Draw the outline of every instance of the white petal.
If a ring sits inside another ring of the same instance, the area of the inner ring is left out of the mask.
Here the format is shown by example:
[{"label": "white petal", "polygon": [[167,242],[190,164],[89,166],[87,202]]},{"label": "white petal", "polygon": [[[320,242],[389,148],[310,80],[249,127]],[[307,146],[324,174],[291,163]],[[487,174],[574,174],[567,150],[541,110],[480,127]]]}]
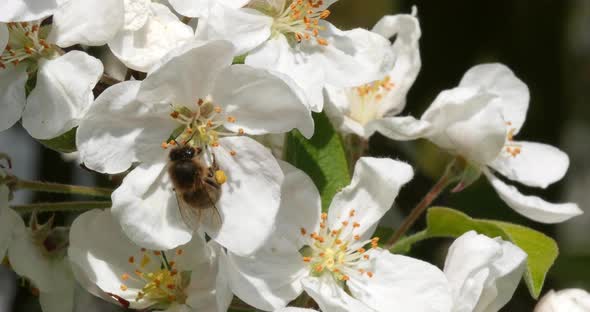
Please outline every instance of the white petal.
[{"label": "white petal", "polygon": [[220,264],[219,253],[221,252],[219,248],[206,247],[211,250],[211,255],[208,260],[197,265],[193,265],[193,269],[191,275],[191,280],[186,292],[188,296],[186,303],[192,309],[188,311],[227,311],[233,297],[227,277],[223,275],[219,268]]},{"label": "white petal", "polygon": [[512,243],[504,241],[496,237],[496,241],[501,245],[503,250],[502,257],[495,262],[491,270],[492,282],[488,281],[480,299],[478,306],[480,312],[487,311],[498,311],[511,300],[518,285],[523,275],[526,268],[526,260],[527,256],[525,252]]},{"label": "white petal", "polygon": [[122,0],[106,0],[102,1],[92,0],[75,0],[73,1],[64,1],[56,11],[53,17],[52,29],[48,39],[53,42],[62,47],[67,47],[77,44],[96,46],[105,44],[108,41],[123,27],[124,19],[124,5]]},{"label": "white petal", "polygon": [[476,306],[483,291],[484,285],[490,274],[488,266],[494,261],[500,258],[502,254],[502,249],[500,245],[492,239],[478,234],[473,231],[470,231],[457,238],[449,248],[445,262],[444,271],[449,281],[455,302],[454,307],[457,312],[466,311],[472,311]]},{"label": "white petal", "polygon": [[3,131],[13,126],[21,117],[26,101],[25,85],[28,78],[25,65],[16,67],[10,66],[6,69],[0,69],[0,111],[3,111],[0,115],[0,131]]},{"label": "white petal", "polygon": [[39,301],[41,308],[43,312],[53,312],[74,311],[74,298],[75,282],[71,278],[69,287],[65,287],[63,290],[59,291],[44,292],[40,292],[39,297]]},{"label": "white petal", "polygon": [[175,192],[166,169],[166,162],[163,158],[160,162],[152,164],[141,164],[130,172],[112,195],[113,206],[111,211],[129,238],[138,245],[147,248],[157,250],[167,250],[186,243],[191,239],[192,231],[188,229],[181,217]]},{"label": "white petal", "polygon": [[79,124],[80,119],[84,117],[90,107],[94,98],[92,91],[103,72],[103,65],[99,60],[83,52],[77,51],[72,51],[56,59],[46,61],[40,60],[36,85],[27,98],[27,104],[23,112],[22,121],[24,128],[34,137],[40,139],[48,139],[56,137],[66,132]]},{"label": "white petal", "polygon": [[76,144],[78,148],[80,158],[88,168],[100,172],[113,174],[127,170],[133,162],[140,160],[148,161],[154,158],[162,157],[166,153],[161,147],[161,143],[166,140],[178,124],[169,116],[170,108],[168,104],[146,104],[135,100],[136,96],[141,84],[139,81],[127,81],[115,85],[104,91],[97,99],[81,122],[77,131]]},{"label": "white petal", "polygon": [[395,115],[402,111],[405,105],[406,96],[410,88],[413,84],[418,74],[421,67],[421,61],[418,41],[421,35],[418,19],[411,15],[404,14],[384,16],[375,26],[372,31],[380,34],[386,38],[390,38],[396,36],[392,48],[395,58],[395,63],[393,69],[389,74],[391,81],[394,85],[393,90],[386,95],[382,101],[383,105],[379,106],[379,115]]},{"label": "white petal", "polygon": [[229,40],[235,47],[235,55],[242,55],[252,50],[268,39],[271,35],[271,26],[273,22],[272,18],[263,14],[256,10],[247,8],[239,9],[230,8],[220,4],[214,4],[210,9],[208,17],[202,23],[200,22],[197,29],[198,38],[204,40]]},{"label": "white petal", "polygon": [[226,114],[236,119],[235,123],[226,122],[224,127],[236,132],[241,128],[248,134],[284,133],[296,128],[306,137],[310,138],[314,131],[314,123],[309,110],[287,83],[263,69],[258,69],[245,65],[234,65],[223,70],[217,78],[212,95],[214,101],[225,109]]},{"label": "white petal", "polygon": [[[350,220],[361,223],[355,233],[366,239],[373,233],[369,231],[375,228],[373,227],[391,207],[401,187],[412,179],[413,175],[413,171],[411,166],[405,163],[387,158],[380,158],[362,157],[357,162],[355,166],[354,175],[350,184],[335,195],[330,206],[328,216],[329,228],[336,229],[340,227],[342,222],[346,220]],[[352,220],[349,216],[351,210],[356,210]]]},{"label": "white petal", "polygon": [[321,112],[324,104],[323,90],[325,83],[325,76],[321,64],[316,59],[312,58],[301,50],[291,47],[285,36],[279,35],[268,40],[247,55],[245,64],[259,68],[263,68],[275,72],[281,73],[291,78],[295,85],[301,89],[306,102],[312,111]]},{"label": "white petal", "polygon": [[8,29],[6,24],[2,23],[0,23],[0,53],[3,53],[6,46],[8,42],[9,38],[9,34]]},{"label": "white petal", "polygon": [[569,166],[569,156],[557,148],[550,145],[532,142],[518,141],[509,142],[520,148],[520,153],[514,157],[506,152],[501,154],[489,165],[494,169],[511,180],[517,181],[529,186],[545,188],[549,185],[562,179],[566,172]]},{"label": "white petal", "polygon": [[35,0],[4,0],[2,6],[2,10],[0,10],[0,22],[11,22],[30,21],[40,19],[51,15],[58,5],[57,0],[45,0],[41,1]]},{"label": "white petal", "polygon": [[406,116],[404,117],[387,117],[373,121],[367,124],[365,134],[367,137],[371,136],[374,132],[378,132],[387,137],[393,140],[413,140],[430,135],[433,131],[432,126],[428,121],[418,120],[411,116]]},{"label": "white petal", "polygon": [[269,311],[283,307],[300,295],[303,290],[300,280],[309,274],[309,270],[303,261],[298,251],[294,248],[289,251],[281,250],[280,244],[276,244],[278,251],[273,246],[269,246],[249,257],[240,257],[230,253],[221,257],[225,272],[229,279],[232,291],[242,300],[248,304],[258,309]]},{"label": "white petal", "polygon": [[[271,234],[273,230],[279,208],[281,195],[280,190],[284,176],[277,162],[268,149],[252,139],[245,137],[227,137],[219,140],[220,146],[213,151],[220,168],[226,172],[227,180],[222,186],[222,194],[216,205],[223,221],[220,227],[210,224],[202,224],[210,237],[235,254],[242,255],[250,254],[261,247]],[[230,155],[230,151],[235,151],[235,156]]]},{"label": "white petal", "polygon": [[308,244],[308,238],[302,235],[302,230],[309,234],[315,231],[319,228],[321,211],[321,200],[319,192],[310,177],[302,171],[284,161],[278,161],[285,176],[281,189],[281,204],[279,212],[277,216],[277,227],[276,232],[290,241],[294,246],[296,250],[301,249],[304,245]]},{"label": "white petal", "polygon": [[563,222],[575,216],[582,214],[584,212],[574,203],[565,203],[555,204],[547,202],[540,198],[535,196],[527,196],[520,193],[514,186],[508,185],[503,182],[488,171],[483,171],[498,194],[506,203],[510,207],[520,214],[535,221],[543,223],[558,223]]},{"label": "white petal", "polygon": [[391,254],[388,250],[374,250],[369,253],[371,258],[373,274],[371,278],[365,275],[358,277],[353,274],[347,284],[354,297],[377,311],[389,311],[393,309],[401,311],[451,312],[452,298],[447,280],[442,271],[435,266],[420,260],[404,256]]},{"label": "white petal", "polygon": [[445,263],[445,273],[451,285],[455,301],[454,310],[458,312],[485,311],[498,311],[511,299],[518,284],[524,272],[526,263],[526,254],[516,246],[499,238],[493,239],[470,231],[457,238],[450,247]]},{"label": "white petal", "polygon": [[44,253],[43,247],[36,244],[33,240],[31,232],[28,228],[25,230],[23,226],[19,226],[20,231],[14,234],[14,239],[8,250],[8,256],[12,269],[19,275],[29,278],[38,289],[42,292],[58,292],[70,287],[72,277],[67,258],[63,257],[50,257]]},{"label": "white petal", "polygon": [[316,310],[304,308],[292,307],[288,307],[280,309],[273,311],[276,312],[317,312]]},{"label": "white petal", "polygon": [[192,40],[194,35],[192,28],[180,21],[168,7],[158,3],[151,3],[151,16],[142,27],[135,31],[131,30],[123,30],[117,33],[108,43],[110,50],[128,67],[140,71],[146,72],[166,54],[175,48],[180,46]]},{"label": "white petal", "polygon": [[180,14],[184,16],[193,17],[201,17],[207,15],[210,1],[215,1],[213,0],[169,0],[170,5]]},{"label": "white petal", "polygon": [[507,127],[502,121],[503,119],[500,108],[491,102],[497,97],[493,95],[474,88],[455,88],[441,92],[422,116],[422,120],[430,122],[433,131],[429,135],[429,139],[442,148],[454,153],[462,155],[482,165],[492,160],[499,154],[504,143]]},{"label": "white petal", "polygon": [[372,81],[381,79],[390,72],[393,66],[394,58],[389,41],[382,36],[364,29],[359,28],[348,31],[341,31],[327,22],[323,24],[327,27],[321,34],[328,40],[328,46],[320,46],[314,45],[310,52],[322,63],[326,74],[326,82],[338,87],[355,87]]},{"label": "white petal", "polygon": [[590,294],[586,291],[582,289],[571,288],[562,290],[556,292],[551,290],[546,294],[543,297],[536,306],[534,312],[583,312],[590,311]]},{"label": "white petal", "polygon": [[[443,135],[453,144],[452,150],[457,153],[478,164],[483,165],[488,163],[495,159],[500,153],[504,145],[506,138],[506,127],[505,122],[498,107],[490,105],[484,108],[477,113],[465,120],[456,122],[447,128]],[[435,142],[439,138],[434,138]]]},{"label": "white petal", "polygon": [[352,297],[343,290],[340,285],[338,285],[330,275],[324,274],[320,278],[310,277],[305,278],[301,281],[305,290],[318,304],[321,311],[340,312],[347,312],[351,311],[360,312],[375,312],[376,310],[372,309],[362,302]]},{"label": "white petal", "polygon": [[[199,98],[203,99],[210,94],[213,88],[215,79],[221,70],[232,63],[232,47],[230,43],[225,41],[213,41],[205,44],[192,44],[190,48],[175,56],[149,74],[147,78],[142,82],[140,90],[138,94],[138,100],[148,103],[152,103],[159,102],[168,105],[172,103],[189,107],[193,107]],[[171,54],[176,52],[172,50]]]},{"label": "white petal", "polygon": [[515,135],[519,131],[525,120],[530,98],[528,87],[518,78],[514,74],[509,68],[502,64],[496,63],[490,64],[483,64],[475,66],[468,70],[463,77],[460,83],[459,87],[475,87],[498,96],[494,102],[501,106],[503,115],[506,121],[511,123],[510,128],[515,128]]},{"label": "white petal", "polygon": [[124,19],[124,30],[136,31],[143,27],[150,17],[151,13],[151,0],[124,0],[124,8],[125,12]]}]

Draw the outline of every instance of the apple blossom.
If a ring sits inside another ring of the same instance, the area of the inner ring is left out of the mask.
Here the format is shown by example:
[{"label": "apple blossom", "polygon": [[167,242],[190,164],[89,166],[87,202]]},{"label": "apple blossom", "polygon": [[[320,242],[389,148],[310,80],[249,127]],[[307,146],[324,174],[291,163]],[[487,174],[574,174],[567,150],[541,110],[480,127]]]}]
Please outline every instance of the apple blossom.
[{"label": "apple blossom", "polygon": [[285,306],[304,291],[316,301],[322,311],[389,311],[393,309],[407,311],[450,311],[452,301],[449,286],[443,273],[434,266],[422,261],[404,256],[392,254],[377,247],[378,238],[371,238],[379,220],[390,208],[400,188],[413,177],[412,168],[407,164],[389,159],[361,158],[356,164],[353,181],[335,196],[327,213],[321,213],[320,197],[309,177],[290,165],[282,163],[285,174],[282,200],[275,233],[263,248],[251,256],[242,257],[229,251],[222,255],[222,269],[226,272],[233,292],[247,303],[259,309],[271,311]]},{"label": "apple blossom", "polygon": [[194,235],[190,242],[173,250],[163,251],[147,250],[131,243],[108,211],[92,210],[81,215],[72,223],[68,254],[78,281],[92,293],[100,297],[110,299],[132,309],[144,309],[148,308],[169,311],[226,311],[233,296],[229,290],[224,277],[217,274],[217,262],[215,253],[200,235]]},{"label": "apple blossom", "polygon": [[555,292],[556,291],[551,290],[543,296],[536,306],[533,312],[583,312],[590,311],[590,295],[586,290],[573,288],[571,289],[566,289]]},{"label": "apple blossom", "polygon": [[522,195],[516,188],[505,183],[495,176],[494,171],[510,179],[529,186],[544,188],[562,178],[565,174],[569,165],[569,160],[567,155],[555,147],[539,143],[514,140],[524,122],[529,100],[529,92],[527,86],[502,64],[484,64],[473,67],[465,74],[458,87],[441,92],[419,120],[409,117],[390,117],[367,124],[368,131],[378,131],[392,139],[401,140],[408,140],[425,137],[440,147],[467,160],[474,169],[483,172],[501,198],[518,213],[536,221],[546,223],[556,223],[565,221],[582,213],[577,204],[571,203],[555,204],[547,202],[538,197]]},{"label": "apple blossom", "polygon": [[[80,119],[85,114],[93,100],[92,90],[98,81],[103,71],[103,66],[99,60],[80,51],[71,51],[65,54],[57,47],[46,40],[46,33],[38,20],[31,22],[17,22],[6,24],[0,24],[0,99],[0,108],[2,112],[0,116],[0,131],[8,129],[22,117],[23,126],[32,136],[38,139],[49,139],[60,135],[77,126]],[[27,96],[26,85],[29,79],[34,79],[36,85]]]},{"label": "apple blossom", "polygon": [[521,249],[509,242],[503,241],[500,237],[493,239],[470,231],[457,238],[449,248],[445,263],[444,270],[452,289],[454,301],[452,312],[497,312],[511,299],[525,270],[527,256]]},{"label": "apple blossom", "polygon": [[225,41],[214,41],[204,44],[196,43],[172,54],[143,81],[127,81],[107,89],[97,100],[78,129],[77,144],[81,158],[88,167],[99,172],[114,173],[125,171],[135,162],[141,163],[127,175],[122,184],[112,195],[113,205],[112,211],[130,238],[139,245],[153,249],[170,249],[191,240],[192,232],[182,220],[178,210],[178,203],[167,169],[169,148],[176,144],[189,145],[201,150],[200,159],[209,165],[215,160],[226,178],[217,206],[222,222],[209,222],[211,218],[201,218],[201,225],[208,235],[225,247],[237,253],[246,254],[258,248],[271,232],[279,203],[283,175],[275,159],[264,146],[243,135],[286,132],[296,127],[308,138],[313,132],[313,120],[309,111],[284,81],[263,70],[243,65],[232,65],[232,45]]},{"label": "apple blossom", "polygon": [[336,126],[344,133],[353,133],[367,139],[374,133],[367,131],[365,126],[370,122],[376,121],[385,117],[395,115],[401,112],[405,105],[406,95],[418,75],[421,65],[418,42],[421,35],[419,23],[416,16],[415,6],[412,15],[405,14],[385,16],[373,27],[372,31],[386,38],[395,37],[395,41],[391,47],[395,60],[394,66],[384,79],[359,86],[348,88],[339,88],[331,86],[326,87],[328,97],[326,111]]},{"label": "apple blossom", "polygon": [[62,47],[67,47],[77,44],[95,46],[107,44],[116,57],[120,59],[127,67],[140,71],[146,72],[166,54],[170,51],[192,40],[194,36],[193,30],[179,20],[177,16],[165,5],[149,0],[67,0],[62,3],[54,13],[52,28],[48,40]]},{"label": "apple blossom", "polygon": [[279,72],[291,83],[299,87],[308,105],[315,111],[321,111],[323,106],[323,87],[327,84],[338,86],[354,86],[383,78],[392,66],[393,58],[388,40],[375,33],[359,28],[344,32],[324,20],[329,15],[328,6],[337,1],[313,1],[257,0],[249,3],[246,7],[238,9],[227,7],[221,4],[213,4],[207,17],[200,21],[197,30],[197,38],[206,40],[223,39],[231,41],[236,47],[236,55],[248,54],[244,63],[253,66]]}]

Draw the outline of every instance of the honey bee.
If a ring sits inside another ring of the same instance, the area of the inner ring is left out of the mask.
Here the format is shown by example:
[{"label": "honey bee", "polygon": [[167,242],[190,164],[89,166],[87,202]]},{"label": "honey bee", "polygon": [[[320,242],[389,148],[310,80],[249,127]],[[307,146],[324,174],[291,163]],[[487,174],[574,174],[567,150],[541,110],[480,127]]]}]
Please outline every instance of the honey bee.
[{"label": "honey bee", "polygon": [[169,152],[169,158],[168,173],[174,186],[181,216],[186,225],[193,229],[196,229],[203,213],[205,213],[209,216],[217,217],[214,221],[220,221],[220,217],[216,205],[221,195],[221,183],[216,175],[220,170],[213,158],[212,166],[208,167],[201,159],[202,149],[193,147],[186,145],[178,145]]}]

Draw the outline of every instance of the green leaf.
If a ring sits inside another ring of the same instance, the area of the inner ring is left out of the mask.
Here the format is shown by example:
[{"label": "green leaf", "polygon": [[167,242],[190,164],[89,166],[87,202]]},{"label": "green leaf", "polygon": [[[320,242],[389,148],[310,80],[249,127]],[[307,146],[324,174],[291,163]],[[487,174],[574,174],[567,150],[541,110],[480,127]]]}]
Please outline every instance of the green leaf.
[{"label": "green leaf", "polygon": [[546,275],[548,271],[555,261],[558,255],[558,247],[555,241],[542,233],[526,227],[514,224],[492,220],[474,219],[463,213],[449,208],[439,207],[431,207],[427,214],[427,232],[429,237],[457,237],[468,231],[472,230],[490,237],[501,237],[505,240],[510,241],[522,249],[528,255],[526,271],[524,278],[527,286],[532,297],[536,299],[538,298],[542,289]]},{"label": "green leaf", "polygon": [[285,160],[309,175],[319,190],[322,198],[322,207],[325,212],[335,194],[350,183],[350,175],[346,156],[341,137],[334,129],[325,113],[314,113],[315,131],[314,136],[310,139],[305,139],[296,129],[287,134],[284,155]]},{"label": "green leaf", "polygon": [[71,153],[77,151],[76,144],[76,136],[77,126],[67,132],[55,138],[46,140],[37,140],[42,144],[47,147],[56,151],[64,153]]}]

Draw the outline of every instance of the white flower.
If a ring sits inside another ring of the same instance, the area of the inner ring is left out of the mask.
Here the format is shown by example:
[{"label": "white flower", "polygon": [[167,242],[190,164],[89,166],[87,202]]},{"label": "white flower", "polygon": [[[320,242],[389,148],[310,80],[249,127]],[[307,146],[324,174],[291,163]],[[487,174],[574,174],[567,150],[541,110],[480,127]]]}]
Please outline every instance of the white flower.
[{"label": "white flower", "polygon": [[49,40],[62,47],[67,47],[77,44],[95,46],[107,44],[113,53],[128,67],[140,71],[146,72],[166,54],[177,47],[192,40],[194,36],[193,30],[179,20],[177,16],[165,5],[147,0],[67,0],[54,12],[52,30],[49,36]]},{"label": "white flower", "polygon": [[285,176],[282,201],[275,234],[260,251],[248,257],[241,257],[229,251],[222,258],[222,270],[226,271],[233,292],[247,303],[259,309],[271,311],[285,306],[305,290],[318,304],[322,311],[450,311],[452,303],[450,289],[444,274],[434,266],[419,260],[394,254],[376,247],[378,238],[371,238],[379,220],[390,208],[400,188],[412,178],[413,173],[410,165],[389,159],[361,158],[356,164],[354,176],[351,183],[334,197],[327,214],[321,212],[319,194],[308,176],[286,163],[282,163]]},{"label": "white flower", "polygon": [[518,141],[514,138],[524,123],[529,102],[529,92],[527,86],[502,64],[484,64],[473,67],[465,74],[458,87],[441,92],[419,120],[409,117],[389,117],[379,123],[368,124],[370,131],[378,131],[393,139],[404,140],[425,137],[449,152],[461,156],[484,173],[501,198],[518,213],[536,221],[546,223],[555,223],[562,222],[582,213],[577,204],[571,203],[555,204],[547,202],[538,197],[522,195],[514,186],[508,185],[496,177],[494,171],[510,179],[529,186],[544,188],[562,178],[565,174],[569,165],[569,159],[567,155],[553,146],[534,142]]},{"label": "white flower", "polygon": [[336,1],[314,0],[310,1],[260,0],[253,1],[244,8],[236,9],[217,4],[212,5],[207,18],[200,20],[197,30],[197,37],[205,40],[222,39],[231,41],[236,47],[236,55],[248,54],[244,63],[252,66],[269,69],[283,74],[286,80],[300,88],[307,103],[313,111],[321,111],[323,106],[323,87],[327,84],[343,87],[351,87],[383,78],[389,71],[393,62],[389,41],[377,34],[363,29],[355,29],[343,32],[324,20],[330,13],[326,8]]},{"label": "white flower", "polygon": [[[99,60],[79,51],[72,51],[63,55],[60,49],[46,41],[39,21],[32,22],[19,22],[4,24],[0,23],[0,98],[0,131],[8,129],[22,117],[23,126],[34,137],[40,139],[49,139],[61,135],[76,126],[88,109],[94,98],[92,92],[103,71],[103,66]],[[26,97],[26,89],[27,79],[35,79],[35,86]]]},{"label": "white flower", "polygon": [[386,38],[395,37],[395,41],[391,48],[396,59],[393,68],[384,79],[352,88],[339,88],[331,86],[326,87],[328,97],[326,110],[337,128],[346,133],[352,133],[368,139],[374,132],[368,132],[365,126],[369,123],[378,123],[381,119],[398,114],[404,109],[407,93],[417,77],[421,64],[418,41],[422,33],[416,15],[415,7],[412,15],[403,14],[383,17],[374,27],[372,31]]},{"label": "white flower", "polygon": [[450,247],[445,262],[444,271],[452,288],[454,301],[453,312],[495,312],[500,310],[512,297],[525,270],[527,256],[521,249],[509,242],[504,241],[500,238],[491,239],[486,236],[470,231],[457,238]]},{"label": "white flower", "polygon": [[585,312],[590,311],[590,294],[582,289],[565,289],[556,292],[552,290],[543,296],[535,308],[534,312]]},{"label": "white flower", "polygon": [[313,132],[313,120],[309,111],[283,81],[263,70],[243,65],[230,66],[233,58],[231,43],[223,41],[215,41],[202,45],[194,44],[178,54],[173,54],[143,81],[127,81],[109,88],[99,97],[78,129],[77,144],[81,158],[89,168],[106,173],[124,172],[135,162],[141,162],[124,180],[122,184],[113,194],[113,212],[130,238],[139,245],[153,249],[169,249],[189,241],[193,233],[180,218],[176,195],[167,172],[169,150],[165,148],[172,144],[185,144],[201,149],[201,159],[210,165],[214,159],[228,178],[221,188],[221,197],[217,203],[222,224],[208,222],[211,218],[202,217],[202,227],[208,235],[225,247],[241,254],[252,252],[259,247],[271,232],[279,205],[283,175],[275,159],[265,147],[242,134],[262,134],[272,132],[286,132],[297,126],[308,138]]},{"label": "white flower", "polygon": [[206,244],[203,237],[195,235],[189,243],[170,251],[153,251],[134,245],[126,236],[108,211],[93,210],[80,215],[71,226],[68,254],[77,280],[90,292],[98,296],[134,309],[154,308],[169,311],[226,311],[231,301],[232,295],[227,286],[225,279],[217,274],[217,262],[214,251]]}]

